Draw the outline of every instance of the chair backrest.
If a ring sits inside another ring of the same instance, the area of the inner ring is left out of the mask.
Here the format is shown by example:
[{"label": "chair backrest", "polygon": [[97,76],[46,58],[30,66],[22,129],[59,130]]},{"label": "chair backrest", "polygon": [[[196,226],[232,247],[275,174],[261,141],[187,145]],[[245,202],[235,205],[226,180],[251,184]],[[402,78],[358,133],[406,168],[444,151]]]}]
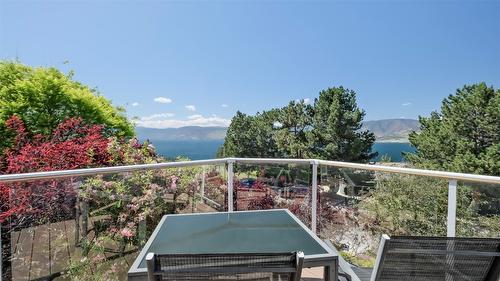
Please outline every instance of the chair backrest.
[{"label": "chair backrest", "polygon": [[148,277],[150,281],[166,280],[216,280],[220,281],[233,280],[250,280],[254,281],[261,280],[271,281],[276,280],[282,280],[299,281],[300,279],[304,255],[301,251],[291,253],[252,253],[230,254],[160,254],[148,253],[146,257],[148,272]]},{"label": "chair backrest", "polygon": [[500,281],[500,238],[459,238],[437,237],[416,237],[398,236],[390,237],[383,234],[375,266],[370,281],[441,281],[445,280],[460,281]]}]

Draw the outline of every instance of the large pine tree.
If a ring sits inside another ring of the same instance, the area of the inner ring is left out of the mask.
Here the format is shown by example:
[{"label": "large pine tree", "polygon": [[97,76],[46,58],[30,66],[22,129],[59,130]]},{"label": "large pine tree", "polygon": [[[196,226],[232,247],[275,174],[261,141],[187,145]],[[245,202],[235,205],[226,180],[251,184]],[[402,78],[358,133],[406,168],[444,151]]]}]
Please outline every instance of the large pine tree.
[{"label": "large pine tree", "polygon": [[356,92],[342,87],[334,87],[321,91],[319,97],[315,99],[313,110],[313,123],[311,133],[311,148],[316,158],[331,160],[338,160],[356,162],[366,162],[377,154],[372,152],[372,146],[375,140],[375,135],[368,131],[361,131],[362,122],[366,112],[357,106],[356,99]]},{"label": "large pine tree", "polygon": [[366,131],[361,131],[362,121],[365,114],[363,110],[359,109],[356,103],[355,92],[340,87],[327,89],[321,92],[319,98],[315,99],[314,105],[309,105],[302,101],[293,101],[283,108],[278,108],[251,116],[238,112],[233,118],[224,143],[218,154],[220,156],[252,157],[310,158],[315,157],[321,159],[366,162],[375,155],[371,150],[375,137],[373,133]]},{"label": "large pine tree", "polygon": [[423,168],[435,169],[459,172],[484,174],[500,176],[500,90],[489,87],[483,83],[463,87],[457,90],[455,95],[451,95],[442,101],[441,112],[434,112],[428,117],[420,117],[420,133],[412,133],[409,137],[411,144],[416,148],[416,152],[405,156],[411,163]]}]

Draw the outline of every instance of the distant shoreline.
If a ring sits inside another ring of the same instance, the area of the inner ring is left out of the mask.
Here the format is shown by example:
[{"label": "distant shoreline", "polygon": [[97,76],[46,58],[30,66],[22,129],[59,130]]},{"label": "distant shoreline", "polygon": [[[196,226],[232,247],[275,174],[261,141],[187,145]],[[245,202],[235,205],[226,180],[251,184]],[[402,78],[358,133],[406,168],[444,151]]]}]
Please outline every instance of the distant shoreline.
[{"label": "distant shoreline", "polygon": [[[196,139],[192,138],[194,139],[165,139],[161,140],[155,139],[149,139],[153,144],[158,141],[159,142],[165,141],[176,142],[208,142],[212,141],[219,142],[224,142],[224,139]],[[405,139],[386,139],[382,140],[376,140],[375,143],[410,143],[409,140]],[[145,139],[140,138],[141,142],[147,140]]]},{"label": "distant shoreline", "polygon": [[[135,128],[138,138],[143,140],[148,139],[154,141],[203,141],[207,140],[216,141],[223,141],[227,133],[228,127],[212,126],[187,126],[176,128],[151,128],[139,126]],[[375,134],[376,143],[409,143],[408,139],[410,133],[419,130],[419,121],[411,119],[403,119],[391,119],[364,121],[361,130],[368,130]]]},{"label": "distant shoreline", "polygon": [[410,143],[408,139],[384,139],[382,140],[376,140],[375,143]]},{"label": "distant shoreline", "polygon": [[[192,160],[211,159],[215,157],[218,150],[224,141],[220,139],[218,140],[194,140],[178,140],[174,141],[170,140],[157,141],[153,140],[152,143],[155,147],[158,154],[168,158],[174,158],[178,156],[184,156],[189,158]],[[378,152],[378,156],[373,159],[373,161],[380,161],[381,157],[385,155],[389,156],[393,162],[399,162],[403,161],[402,152],[413,152],[415,149],[407,142],[401,139],[395,139],[389,140],[378,141],[374,143],[373,150],[374,152]]]}]

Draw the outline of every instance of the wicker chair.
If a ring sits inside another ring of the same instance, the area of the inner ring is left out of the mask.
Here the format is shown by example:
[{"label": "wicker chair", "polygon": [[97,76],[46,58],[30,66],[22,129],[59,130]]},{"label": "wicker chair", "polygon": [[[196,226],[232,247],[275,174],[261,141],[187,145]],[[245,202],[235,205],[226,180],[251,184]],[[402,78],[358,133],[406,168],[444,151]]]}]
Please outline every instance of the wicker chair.
[{"label": "wicker chair", "polygon": [[[380,243],[374,269],[356,267],[343,260],[339,260],[340,276],[350,281],[471,281],[500,281],[500,238],[458,238],[436,237],[405,237],[401,236],[391,237],[383,235]],[[337,251],[328,240],[327,244],[335,251]]]},{"label": "wicker chair", "polygon": [[159,255],[152,253],[148,253],[146,257],[149,281],[169,280],[176,281],[197,281],[206,280],[229,281],[240,280],[263,281],[283,281],[285,280],[296,281],[300,280],[304,255],[302,252],[293,253],[231,254],[167,254]]}]

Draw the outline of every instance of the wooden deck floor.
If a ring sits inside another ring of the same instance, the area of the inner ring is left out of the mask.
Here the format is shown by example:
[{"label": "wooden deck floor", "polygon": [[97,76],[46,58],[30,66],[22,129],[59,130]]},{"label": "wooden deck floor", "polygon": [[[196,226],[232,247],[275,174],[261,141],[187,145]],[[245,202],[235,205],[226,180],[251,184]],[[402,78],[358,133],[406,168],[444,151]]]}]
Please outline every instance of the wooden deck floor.
[{"label": "wooden deck floor", "polygon": [[74,237],[75,221],[64,221],[61,222],[27,228],[11,234],[12,248],[13,257],[12,258],[12,274],[14,280],[31,280],[45,277],[61,271],[67,266],[68,261],[77,258],[79,250],[74,247]]},{"label": "wooden deck floor", "polygon": [[[69,262],[79,260],[82,258],[81,248],[75,246],[75,220],[69,220],[27,228],[11,234],[12,248],[12,272],[13,280],[46,280],[59,275],[68,268]],[[137,253],[134,253],[112,261],[124,268],[123,272],[126,273]],[[115,253],[106,253],[107,258]],[[55,280],[65,280],[60,277]]]},{"label": "wooden deck floor", "polygon": [[[26,228],[11,234],[12,248],[12,272],[13,280],[17,281],[38,280],[69,280],[69,278],[59,275],[67,270],[70,262],[82,259],[82,255],[81,248],[75,246],[75,226],[76,224],[74,220],[69,220]],[[127,272],[139,252],[135,249],[126,249],[132,252],[124,257],[116,258],[116,254],[110,251],[105,253],[110,260],[106,266],[114,266],[118,268],[117,277],[121,280],[127,280]],[[303,274],[303,280],[322,280],[322,268],[315,268],[311,269],[304,269]],[[204,204],[199,204],[196,207],[196,212],[211,212],[216,210]],[[93,222],[96,218],[89,220],[89,229],[93,228]],[[118,249],[112,245],[106,245],[110,248]]]},{"label": "wooden deck floor", "polygon": [[[13,280],[25,281],[28,280],[51,280],[51,277],[58,276],[62,272],[67,270],[70,262],[82,259],[82,252],[81,248],[75,246],[75,226],[76,224],[74,220],[63,221],[27,228],[11,233],[12,255],[12,272]],[[126,274],[135,258],[138,253],[136,249],[126,248],[127,252],[136,251],[123,257],[115,258],[117,254],[110,251],[105,253],[107,258],[114,258],[109,262],[109,266],[116,265],[119,269],[120,280],[126,280]],[[181,213],[187,213],[192,211],[199,212],[213,212],[217,210],[205,204],[198,203],[193,211],[191,206],[187,206],[186,210],[181,210]],[[99,219],[99,217],[89,218],[89,229],[93,229],[93,222]],[[105,245],[112,250],[117,250],[119,245]],[[63,277],[59,277],[53,280],[67,280]]]}]

